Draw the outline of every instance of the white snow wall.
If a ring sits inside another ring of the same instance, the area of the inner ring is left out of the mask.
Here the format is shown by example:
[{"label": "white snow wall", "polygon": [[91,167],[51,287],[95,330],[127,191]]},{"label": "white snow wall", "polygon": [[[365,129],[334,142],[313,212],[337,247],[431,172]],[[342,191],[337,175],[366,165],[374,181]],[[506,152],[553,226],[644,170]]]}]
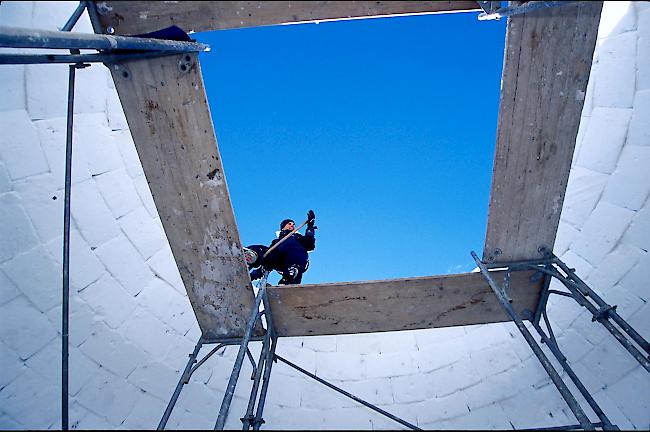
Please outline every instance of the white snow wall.
[{"label": "white snow wall", "polygon": [[[76,428],[155,428],[200,333],[167,243],[109,73],[102,65],[77,71],[74,131],[72,223],[70,349],[70,424]],[[0,66],[0,429],[60,429],[61,265],[67,66],[63,65]],[[650,340],[650,291],[646,276],[650,262],[650,9],[650,3],[606,2],[555,252],[572,267],[644,336]],[[514,326],[510,323],[431,330],[362,335],[280,339],[278,353],[315,373],[423,428],[515,428],[573,424],[577,422]],[[625,429],[650,429],[650,377],[604,329],[590,321],[590,315],[570,299],[553,299],[548,309],[560,343],[572,365],[613,422]],[[401,426],[278,364],[274,366],[265,414],[267,428],[387,429]],[[168,428],[213,428],[236,350],[231,348],[202,365],[182,392]],[[63,26],[77,2],[3,2],[0,6],[0,25],[52,29]],[[239,429],[250,389],[250,365],[245,363],[227,426]],[[92,32],[85,14],[75,31]]]}]

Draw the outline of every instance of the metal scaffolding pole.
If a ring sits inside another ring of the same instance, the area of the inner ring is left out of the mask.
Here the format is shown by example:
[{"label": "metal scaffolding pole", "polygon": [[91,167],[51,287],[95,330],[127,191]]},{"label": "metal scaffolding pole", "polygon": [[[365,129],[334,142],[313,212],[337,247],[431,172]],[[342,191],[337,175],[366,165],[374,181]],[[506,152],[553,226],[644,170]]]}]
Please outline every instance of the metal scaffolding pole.
[{"label": "metal scaffolding pole", "polygon": [[265,284],[260,287],[256,297],[255,303],[252,309],[247,325],[233,368],[219,413],[214,429],[217,430],[223,430],[234,393],[243,362],[254,327],[259,317],[259,308],[262,299],[266,292]]},{"label": "metal scaffolding pole", "polygon": [[490,287],[503,307],[519,329],[522,335],[537,357],[565,401],[584,430],[594,430],[595,428],[549,360],[530,333],[519,315],[514,309],[504,294],[502,288],[492,279],[486,266],[478,257],[476,253],[472,250],[471,254]]},{"label": "metal scaffolding pole", "polygon": [[314,374],[311,373],[291,362],[276,354],[275,358],[309,377],[330,388],[359,403],[393,420],[413,430],[420,430],[422,429],[374,405],[369,403],[362,399],[330,383]]},{"label": "metal scaffolding pole", "polygon": [[246,414],[241,418],[243,425],[242,430],[249,430],[254,420],[253,412],[258,393],[259,385],[266,362],[268,352],[270,348],[271,342],[270,332],[267,331],[264,339],[262,343],[262,347],[257,366],[253,372],[253,383],[250,394]]},{"label": "metal scaffolding pole", "polygon": [[196,361],[197,356],[203,345],[202,338],[200,338],[193,351],[189,356],[188,362],[180,378],[164,413],[158,425],[157,430],[164,430],[164,429],[181,392],[184,385],[188,383],[190,377],[194,370],[192,366]]},{"label": "metal scaffolding pole", "polygon": [[[77,65],[69,65],[66,137],[65,169],[64,192],[64,217],[62,263],[62,345],[62,373],[61,377],[62,383],[61,408],[62,414],[62,430],[69,430],[69,399],[68,395],[69,389],[69,300],[70,292],[69,288],[70,248],[71,191],[73,127],[74,105],[74,90]],[[69,32],[79,19],[85,8],[81,2],[72,15],[64,25],[61,31]]]},{"label": "metal scaffolding pole", "polygon": [[63,262],[62,322],[62,430],[69,430],[69,425],[68,394],[69,372],[69,268],[70,246],[70,220],[72,153],[73,119],[74,104],[75,66],[70,64],[69,69],[68,92],[67,115],[66,150],[64,206]]},{"label": "metal scaffolding pole", "polygon": [[62,49],[126,50],[147,51],[163,51],[180,53],[206,51],[209,47],[202,43],[161,39],[136,37],[64,32],[60,31],[38,30],[2,26],[0,30],[0,47],[13,48]]},{"label": "metal scaffolding pole", "polygon": [[576,284],[576,288],[581,292],[583,296],[593,300],[599,308],[593,319],[602,323],[602,320],[611,319],[635,342],[644,350],[647,356],[650,356],[650,343],[647,341],[626,322],[616,311],[616,306],[610,306],[583,281],[576,275],[574,270],[569,267],[557,257],[554,257],[554,261],[567,275],[570,280]]},{"label": "metal scaffolding pole", "polygon": [[262,417],[267,393],[270,381],[270,376],[273,364],[275,360],[275,352],[277,345],[277,337],[273,331],[271,338],[271,347],[267,352],[267,356],[265,362],[265,366],[262,384],[262,387],[258,404],[253,422],[253,430],[259,430],[264,421]]},{"label": "metal scaffolding pole", "polygon": [[[596,295],[589,287],[583,292],[584,287],[580,286],[576,281],[562,275],[555,269],[536,269],[541,272],[557,278],[571,293],[561,294],[572,298],[580,305],[586,308],[593,316],[592,321],[597,321],[603,325],[616,339],[642,366],[646,371],[650,372],[650,359],[643,354],[639,349],[630,342],[624,334],[609,321],[611,313],[615,313],[616,306],[610,306],[599,298],[603,305],[599,308],[593,305],[589,299],[592,294]],[[642,348],[648,343],[617,314],[615,315],[623,322],[629,331],[636,335],[641,339],[639,344]]]},{"label": "metal scaffolding pole", "polygon": [[[0,64],[33,64],[64,63],[103,63],[107,64],[124,61],[136,58],[150,58],[176,54],[176,52],[158,51],[152,52],[143,52],[123,54],[104,54],[100,53],[96,54],[0,54]],[[79,50],[70,50],[74,52]]]},{"label": "metal scaffolding pole", "polygon": [[83,13],[85,9],[85,4],[81,1],[71,16],[61,29],[64,32],[71,31],[74,26],[77,22]]},{"label": "metal scaffolding pole", "polygon": [[[253,420],[253,430],[259,430],[264,421],[262,417],[267,393],[270,380],[270,376],[274,360],[275,350],[277,346],[277,336],[275,330],[270,304],[268,300],[268,296],[265,294],[262,300],[264,306],[267,331],[270,336],[270,340],[271,344],[266,354],[264,365],[264,371],[261,390],[255,416]],[[268,277],[268,272],[265,273],[260,283],[266,285],[266,281]]]}]

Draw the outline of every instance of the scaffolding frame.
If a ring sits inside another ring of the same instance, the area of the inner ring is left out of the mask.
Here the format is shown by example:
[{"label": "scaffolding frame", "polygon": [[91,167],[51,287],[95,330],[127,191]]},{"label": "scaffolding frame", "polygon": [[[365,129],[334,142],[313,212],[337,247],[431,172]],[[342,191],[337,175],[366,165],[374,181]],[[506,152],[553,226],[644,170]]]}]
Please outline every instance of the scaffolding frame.
[{"label": "scaffolding frame", "polygon": [[[554,254],[547,252],[547,259],[494,264],[481,261],[473,250],[472,257],[505,311],[511,318],[577,420],[578,424],[555,426],[534,430],[620,430],[609,419],[572,368],[557,342],[547,311],[549,296],[556,295],[570,298],[592,314],[592,321],[600,323],[630,354],[646,371],[650,372],[650,344],[616,312],[616,306],[609,305],[575,273],[575,269],[570,268]],[[268,272],[258,285],[255,308],[249,319],[244,337],[238,341],[234,339],[214,340],[210,341],[200,338],[182,374],[158,426],[158,430],[164,429],[184,385],[189,383],[190,376],[211,356],[222,347],[239,344],[239,350],[219,412],[215,430],[224,429],[231,401],[250,341],[261,339],[251,337],[255,322],[263,316],[268,320],[259,361],[256,367],[250,354],[253,371],[252,377],[253,383],[247,411],[241,419],[244,430],[258,430],[264,422],[262,415],[271,372],[272,361],[279,361],[322,384],[392,420],[415,431],[421,428],[382,409],[340,388],[276,354],[277,337],[273,328],[265,287]],[[508,291],[511,273],[525,270],[536,270],[531,278],[544,278],[543,288],[540,294],[540,301],[535,311],[525,310],[521,317],[512,306]],[[523,320],[527,320],[536,331],[541,343],[546,346],[597,417],[599,421],[592,421],[529,330]],[[197,362],[198,352],[205,343],[218,344],[204,358]],[[491,275],[496,270],[506,270],[502,284],[498,283]],[[551,282],[554,278],[562,283],[567,291],[552,289]],[[264,379],[262,390],[258,395],[259,382],[263,367]],[[255,416],[251,415],[256,400],[258,405]],[[264,303],[264,311],[258,312],[259,304]],[[546,331],[541,326],[543,320]]]},{"label": "scaffolding frame", "polygon": [[[570,366],[557,343],[547,312],[548,298],[553,294],[571,298],[592,314],[592,322],[599,322],[632,356],[650,374],[650,344],[616,312],[617,306],[608,304],[551,251],[539,250],[546,257],[538,260],[498,263],[483,262],[473,250],[470,254],[503,308],[515,324],[580,424],[549,427],[535,430],[597,429],[620,430],[607,417]],[[75,71],[98,61],[108,66],[112,63],[132,58],[153,57],[206,50],[206,46],[201,43],[172,41],[150,38],[91,35],[68,37],[69,33],[86,9],[93,22],[99,22],[94,2],[81,1],[60,32],[41,31],[35,34],[32,30],[0,28],[0,47],[69,49],[70,55],[0,54],[0,64],[69,63],[65,168],[62,288],[62,430],[69,430],[68,404],[69,274],[71,182]],[[264,422],[262,417],[273,364],[279,360],[303,374],[373,410],[411,429],[419,430],[420,428],[334,385],[276,354],[278,340],[266,291],[268,271],[259,282],[254,304],[242,338],[216,339],[199,338],[159,423],[158,430],[164,429],[185,384],[188,384],[193,373],[221,348],[240,345],[214,427],[214,430],[224,429],[245,356],[251,361],[253,383],[246,412],[242,418],[243,430],[259,430]],[[545,278],[538,305],[535,311],[525,310],[522,318],[511,305],[512,300],[508,295],[510,277],[513,271],[536,270],[532,278]],[[538,334],[600,421],[592,422],[524,323],[524,319],[530,322]],[[511,8],[498,8],[498,2],[478,2],[485,12],[478,19],[493,19],[573,2],[533,2],[529,5]],[[251,341],[262,341],[262,347],[257,364],[248,347]],[[489,273],[498,269],[507,270],[502,284],[497,283]],[[561,291],[549,288],[553,277],[561,282],[568,291]],[[202,347],[209,344],[217,345],[199,361],[197,357]],[[263,336],[254,336],[253,332],[258,319],[265,329]],[[98,54],[81,54],[80,49],[96,49]],[[547,333],[541,326],[542,317]]]}]

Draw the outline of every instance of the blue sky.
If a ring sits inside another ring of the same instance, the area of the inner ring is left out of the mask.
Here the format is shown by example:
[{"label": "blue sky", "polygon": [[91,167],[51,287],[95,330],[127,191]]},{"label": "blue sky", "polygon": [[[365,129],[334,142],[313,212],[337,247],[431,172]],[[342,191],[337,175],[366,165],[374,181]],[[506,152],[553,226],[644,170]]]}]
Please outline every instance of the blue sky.
[{"label": "blue sky", "polygon": [[466,272],[475,267],[469,250],[482,251],[486,228],[506,21],[476,21],[477,12],[422,16],[398,17],[241,29],[194,34],[195,38],[212,46],[211,52],[201,54],[202,71],[235,214],[243,244],[269,244],[281,220],[288,217],[302,223],[310,208],[317,214],[317,249],[310,254],[310,267],[302,283],[366,280]]}]

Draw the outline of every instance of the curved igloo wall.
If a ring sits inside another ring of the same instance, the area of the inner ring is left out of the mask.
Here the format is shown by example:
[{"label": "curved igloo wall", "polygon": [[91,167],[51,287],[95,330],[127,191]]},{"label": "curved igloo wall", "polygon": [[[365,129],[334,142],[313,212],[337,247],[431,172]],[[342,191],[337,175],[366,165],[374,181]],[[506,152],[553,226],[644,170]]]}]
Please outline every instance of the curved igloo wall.
[{"label": "curved igloo wall", "polygon": [[[70,395],[70,422],[74,428],[155,428],[199,333],[159,220],[108,70],[96,65],[77,73],[72,219]],[[60,429],[60,270],[67,65],[0,66],[0,239],[0,429]],[[605,2],[594,61],[555,252],[611,303],[648,339],[650,332],[649,288],[644,277],[649,265],[650,231],[650,120],[650,8],[647,2]],[[379,406],[425,428],[523,428],[576,423],[574,418],[513,324],[496,324],[409,332],[280,339],[278,353]],[[554,299],[548,307],[560,342],[571,363],[610,418],[622,428],[650,428],[650,378],[608,334],[590,321],[590,316],[569,301]],[[265,413],[267,428],[389,429],[400,426],[303,377],[278,362],[274,367]],[[168,428],[212,428],[236,351],[232,348],[216,355],[199,369],[181,395]],[[77,2],[3,2],[0,6],[0,25],[53,29],[65,23]],[[245,364],[227,426],[238,429],[248,395],[250,367]],[[92,31],[85,15],[76,30]]]}]

